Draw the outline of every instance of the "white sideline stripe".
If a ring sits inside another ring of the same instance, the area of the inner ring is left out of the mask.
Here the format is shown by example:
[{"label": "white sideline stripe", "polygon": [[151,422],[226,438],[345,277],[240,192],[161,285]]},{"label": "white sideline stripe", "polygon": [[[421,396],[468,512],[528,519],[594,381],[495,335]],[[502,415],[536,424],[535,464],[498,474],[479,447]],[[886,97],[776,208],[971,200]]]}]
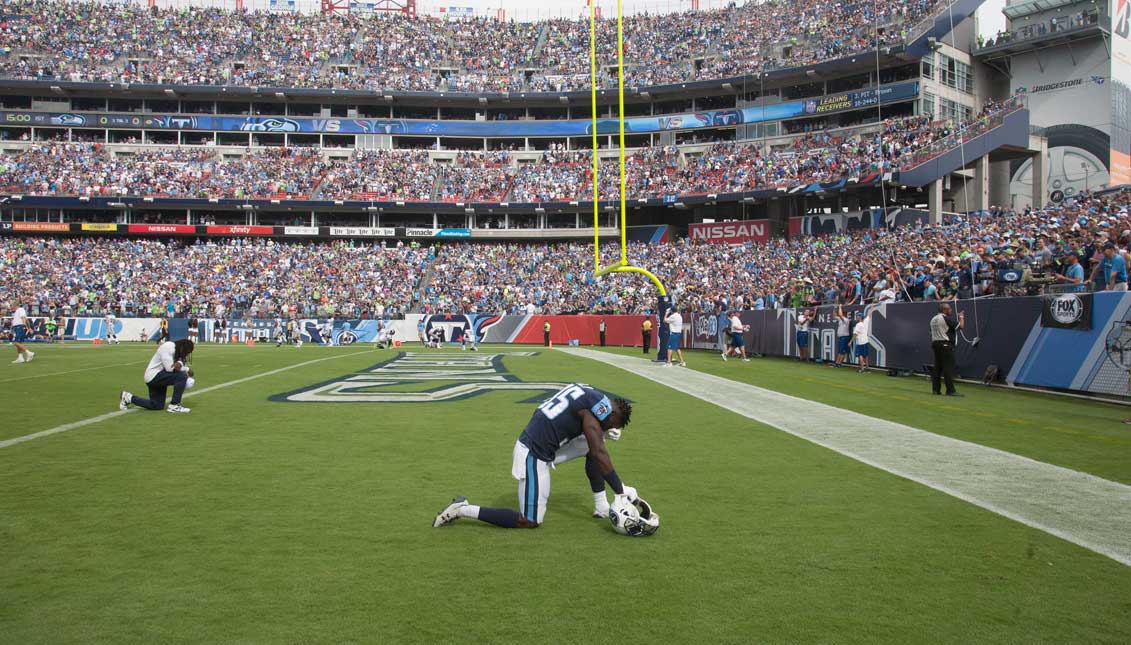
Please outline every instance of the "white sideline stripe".
[{"label": "white sideline stripe", "polygon": [[[0,450],[21,443],[79,428],[133,412],[139,408],[132,407],[124,411],[119,410],[59,426],[31,434],[0,441]],[[379,350],[365,350],[365,351],[346,353],[312,360],[280,368],[201,389],[185,393],[182,398],[186,398],[233,386],[261,378],[324,361],[374,352]]]},{"label": "white sideline stripe", "polygon": [[657,366],[648,360],[583,349],[570,349],[566,352],[612,365],[816,444],[879,469],[916,482],[1131,566],[1131,486],[973,443],[934,434],[927,431],[692,370]]},{"label": "white sideline stripe", "polygon": [[91,367],[65,371],[12,378],[0,380],[0,383],[5,383],[32,379],[63,375],[87,371],[111,368],[116,367],[145,364],[145,362],[136,362],[106,365]]}]

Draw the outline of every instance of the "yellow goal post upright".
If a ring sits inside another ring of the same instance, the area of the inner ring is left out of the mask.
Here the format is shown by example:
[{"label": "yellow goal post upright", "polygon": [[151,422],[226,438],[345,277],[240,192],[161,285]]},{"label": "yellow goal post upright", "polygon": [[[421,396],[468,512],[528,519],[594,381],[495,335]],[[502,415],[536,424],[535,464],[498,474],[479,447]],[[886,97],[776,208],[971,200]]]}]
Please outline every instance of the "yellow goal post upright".
[{"label": "yellow goal post upright", "polygon": [[657,311],[659,324],[658,339],[659,360],[666,360],[669,331],[668,326],[663,320],[672,304],[666,289],[661,280],[649,270],[630,264],[627,255],[627,228],[625,150],[623,13],[622,0],[617,0],[617,44],[619,164],[619,196],[620,260],[601,268],[599,231],[600,221],[600,184],[598,126],[596,46],[597,39],[596,26],[596,0],[586,0],[589,7],[591,95],[592,170],[595,278],[612,273],[634,273],[646,276],[656,287],[659,293]]}]

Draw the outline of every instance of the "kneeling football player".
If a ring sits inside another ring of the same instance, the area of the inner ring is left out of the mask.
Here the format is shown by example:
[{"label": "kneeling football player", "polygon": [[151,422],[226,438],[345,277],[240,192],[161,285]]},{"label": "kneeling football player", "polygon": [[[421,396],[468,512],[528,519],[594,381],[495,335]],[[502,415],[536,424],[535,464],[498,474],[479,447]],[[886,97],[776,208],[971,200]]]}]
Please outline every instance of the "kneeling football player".
[{"label": "kneeling football player", "polygon": [[512,475],[518,482],[519,509],[482,507],[469,504],[465,497],[457,497],[435,517],[433,527],[441,527],[462,517],[476,519],[506,528],[535,528],[543,522],[550,491],[550,471],[552,466],[582,456],[586,456],[586,472],[594,492],[595,508],[594,515],[607,516],[609,507],[605,493],[606,482],[616,494],[612,505],[629,513],[636,513],[631,501],[637,497],[635,489],[622,483],[614,468],[604,443],[604,433],[625,427],[629,423],[632,409],[628,402],[619,398],[612,401],[601,392],[585,384],[570,384],[537,408],[514,446],[512,458]]},{"label": "kneeling football player", "polygon": [[[126,410],[132,405],[151,410],[167,409],[169,413],[189,413],[190,409],[181,405],[182,395],[194,373],[188,366],[188,359],[194,349],[194,343],[186,339],[161,343],[145,370],[144,378],[148,389],[149,397],[145,398],[134,395],[126,391],[121,392],[119,406],[120,410]],[[165,409],[165,397],[169,386],[174,389],[169,406]]]}]

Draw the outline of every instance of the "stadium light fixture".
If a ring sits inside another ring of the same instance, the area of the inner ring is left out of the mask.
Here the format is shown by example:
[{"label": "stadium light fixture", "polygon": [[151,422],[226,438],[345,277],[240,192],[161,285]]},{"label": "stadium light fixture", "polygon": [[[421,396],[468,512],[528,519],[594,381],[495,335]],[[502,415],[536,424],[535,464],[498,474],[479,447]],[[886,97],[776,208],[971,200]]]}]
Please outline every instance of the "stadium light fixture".
[{"label": "stadium light fixture", "polygon": [[375,206],[369,206],[365,208],[365,210],[370,213],[379,212],[382,210]]},{"label": "stadium light fixture", "polygon": [[276,199],[272,199],[271,198],[270,203],[274,205],[278,205],[281,203],[280,200]]},{"label": "stadium light fixture", "polygon": [[[510,206],[509,202],[500,202],[499,205],[501,207],[508,207]],[[493,213],[493,209],[489,209],[491,213],[492,211]]]},{"label": "stadium light fixture", "polygon": [[402,200],[400,200],[395,202],[398,207],[402,207],[405,206],[405,202]]},{"label": "stadium light fixture", "polygon": [[384,96],[383,94],[383,100],[389,103],[393,102],[393,96],[389,94],[385,94]]},{"label": "stadium light fixture", "polygon": [[91,199],[87,196],[83,196],[79,197],[79,199],[80,202],[89,202],[90,200]]},{"label": "stadium light fixture", "polygon": [[734,86],[730,83],[722,83],[722,85],[721,86],[723,90],[730,92],[730,91],[734,91]]},{"label": "stadium light fixture", "polygon": [[127,204],[126,204],[122,202],[109,202],[107,205],[112,208],[116,208],[123,209],[127,207]]},{"label": "stadium light fixture", "polygon": [[579,202],[575,200],[571,200],[569,203],[570,206],[578,206],[579,204]]},{"label": "stadium light fixture", "polygon": [[145,197],[144,196],[143,201],[147,203],[152,203],[154,202],[154,198],[152,197]]},{"label": "stadium light fixture", "polygon": [[475,209],[469,207],[464,209],[465,214],[466,214],[470,215],[475,213]]},{"label": "stadium light fixture", "polygon": [[753,197],[745,197],[741,200],[745,203],[752,203],[755,201]]},{"label": "stadium light fixture", "polygon": [[544,214],[546,210],[542,207],[536,207],[535,209],[535,213],[540,214]]},{"label": "stadium light fixture", "polygon": [[342,200],[334,200],[334,204],[337,206],[342,206],[344,205],[344,201]]},{"label": "stadium light fixture", "polygon": [[208,201],[210,203],[218,203],[218,198],[209,198]]},{"label": "stadium light fixture", "polygon": [[60,94],[64,94],[64,93],[61,87],[56,85],[53,85],[49,87],[53,93]]},{"label": "stadium light fixture", "polygon": [[639,200],[638,198],[638,203],[645,204],[647,203],[647,199],[645,198],[640,198]]},{"label": "stadium light fixture", "polygon": [[257,207],[251,204],[243,204],[239,207],[244,210],[253,210]]},{"label": "stadium light fixture", "polygon": [[564,104],[568,104],[569,100],[568,97],[564,96],[559,96],[559,102],[563,103]]},{"label": "stadium light fixture", "polygon": [[275,98],[281,100],[285,100],[286,96],[284,92],[275,92],[274,94]]},{"label": "stadium light fixture", "polygon": [[681,210],[686,209],[686,204],[682,202],[675,202],[674,207]]},{"label": "stadium light fixture", "polygon": [[487,97],[481,96],[478,99],[478,103],[481,105],[487,105],[488,101]]},{"label": "stadium light fixture", "polygon": [[172,89],[168,89],[168,88],[163,90],[163,93],[167,96],[172,97],[176,97],[176,92]]}]

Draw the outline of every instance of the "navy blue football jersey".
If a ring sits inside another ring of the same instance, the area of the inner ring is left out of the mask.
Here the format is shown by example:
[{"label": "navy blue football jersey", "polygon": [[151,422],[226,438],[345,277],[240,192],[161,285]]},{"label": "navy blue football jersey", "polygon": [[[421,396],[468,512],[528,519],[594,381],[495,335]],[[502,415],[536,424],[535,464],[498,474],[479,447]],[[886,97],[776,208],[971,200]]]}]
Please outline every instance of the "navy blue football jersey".
[{"label": "navy blue football jersey", "polygon": [[571,440],[583,434],[582,421],[578,414],[582,410],[589,410],[599,421],[603,421],[612,413],[612,403],[605,394],[585,384],[572,384],[559,391],[537,408],[519,439],[539,460],[553,462],[557,450]]}]

